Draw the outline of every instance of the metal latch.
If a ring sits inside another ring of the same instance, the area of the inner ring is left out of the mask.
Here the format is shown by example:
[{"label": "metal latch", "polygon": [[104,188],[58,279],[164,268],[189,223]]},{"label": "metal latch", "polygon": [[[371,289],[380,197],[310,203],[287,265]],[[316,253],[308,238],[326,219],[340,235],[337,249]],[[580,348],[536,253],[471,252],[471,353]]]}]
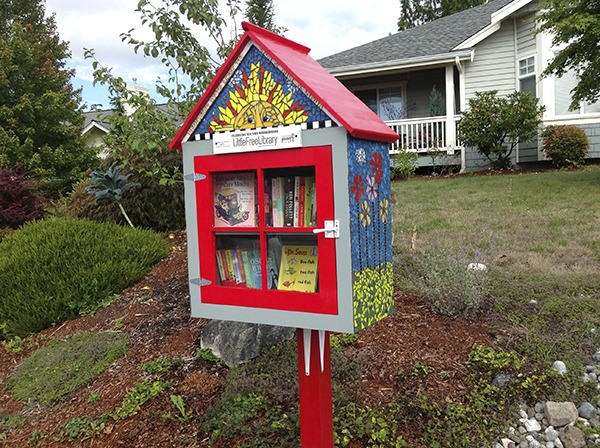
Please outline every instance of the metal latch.
[{"label": "metal latch", "polygon": [[188,181],[192,181],[194,182],[206,179],[206,175],[198,173],[191,173],[193,174],[188,174],[184,176],[184,180]]},{"label": "metal latch", "polygon": [[324,233],[324,238],[339,238],[339,220],[324,220],[324,228],[320,229],[313,229],[313,234]]},{"label": "metal latch", "polygon": [[194,278],[189,280],[190,283],[201,287],[203,286],[207,286],[212,284],[213,283],[209,280],[201,278]]}]

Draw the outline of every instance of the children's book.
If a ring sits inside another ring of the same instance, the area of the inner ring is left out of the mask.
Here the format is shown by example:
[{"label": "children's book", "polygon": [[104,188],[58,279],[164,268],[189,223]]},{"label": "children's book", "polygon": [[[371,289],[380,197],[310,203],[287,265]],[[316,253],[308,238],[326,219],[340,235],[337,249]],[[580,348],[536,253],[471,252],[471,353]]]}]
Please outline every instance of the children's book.
[{"label": "children's book", "polygon": [[289,290],[305,292],[316,292],[317,288],[317,279],[318,257],[317,246],[285,245],[282,248],[281,260],[278,279],[278,290]]},{"label": "children's book", "polygon": [[214,203],[214,226],[228,226],[251,227],[256,225],[256,215],[255,211],[256,205],[256,177],[254,172],[228,172],[214,174],[213,179]]},{"label": "children's book", "polygon": [[260,251],[256,250],[243,250],[242,255],[247,285],[249,288],[262,289],[262,269],[261,264]]}]

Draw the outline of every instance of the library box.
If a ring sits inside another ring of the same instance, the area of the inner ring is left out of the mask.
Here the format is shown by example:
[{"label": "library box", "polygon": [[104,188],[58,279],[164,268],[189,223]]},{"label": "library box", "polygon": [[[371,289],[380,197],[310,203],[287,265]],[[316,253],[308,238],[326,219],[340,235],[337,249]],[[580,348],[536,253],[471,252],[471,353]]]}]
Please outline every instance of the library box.
[{"label": "library box", "polygon": [[170,146],[183,152],[191,304],[192,316],[352,333],[371,325],[390,314],[393,307],[391,198],[388,145],[399,137],[367,107],[308,55],[309,49],[256,26],[244,22],[244,34],[179,130]]}]

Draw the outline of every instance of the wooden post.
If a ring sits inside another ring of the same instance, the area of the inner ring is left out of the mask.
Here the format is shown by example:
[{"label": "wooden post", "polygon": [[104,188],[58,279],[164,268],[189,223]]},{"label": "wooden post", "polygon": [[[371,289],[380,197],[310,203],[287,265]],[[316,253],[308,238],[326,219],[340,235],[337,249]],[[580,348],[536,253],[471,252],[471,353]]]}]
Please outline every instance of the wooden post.
[{"label": "wooden post", "polygon": [[302,448],[333,448],[333,425],[330,353],[329,332],[325,331],[298,329],[298,365],[299,387],[300,417],[300,435]]}]

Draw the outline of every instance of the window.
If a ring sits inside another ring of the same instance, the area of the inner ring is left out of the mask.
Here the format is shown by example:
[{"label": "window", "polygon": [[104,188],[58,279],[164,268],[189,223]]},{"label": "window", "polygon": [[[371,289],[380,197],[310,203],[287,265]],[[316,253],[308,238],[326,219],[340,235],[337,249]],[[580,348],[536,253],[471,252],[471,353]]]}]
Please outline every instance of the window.
[{"label": "window", "polygon": [[519,61],[519,90],[522,92],[528,92],[534,97],[536,97],[536,83],[535,64],[535,60],[534,55],[530,57],[526,58]]},{"label": "window", "polygon": [[592,103],[584,102],[580,103],[580,107],[573,110],[568,110],[571,102],[571,91],[575,88],[579,81],[579,80],[576,74],[573,70],[569,70],[560,77],[556,76],[554,80],[555,100],[555,115],[575,115],[596,113],[600,113],[600,102]]},{"label": "window", "polygon": [[406,118],[405,96],[405,87],[402,85],[395,86],[362,90],[354,92],[356,96],[360,99],[374,112],[384,121],[389,121],[398,120]]}]

